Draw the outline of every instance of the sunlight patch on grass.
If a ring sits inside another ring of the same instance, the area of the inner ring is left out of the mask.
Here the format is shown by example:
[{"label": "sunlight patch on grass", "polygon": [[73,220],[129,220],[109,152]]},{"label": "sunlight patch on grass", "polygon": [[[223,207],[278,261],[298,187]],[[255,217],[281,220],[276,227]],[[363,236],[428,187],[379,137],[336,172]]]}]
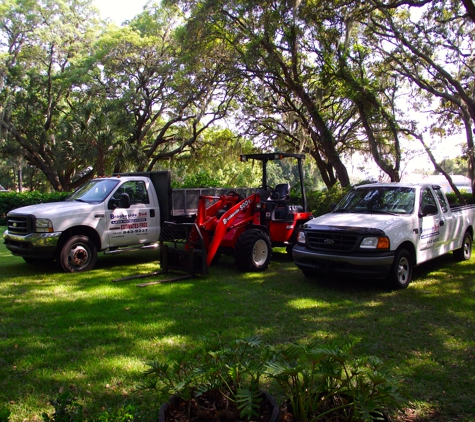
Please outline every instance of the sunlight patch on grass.
[{"label": "sunlight patch on grass", "polygon": [[430,335],[438,338],[440,342],[448,351],[455,352],[461,352],[465,351],[474,346],[473,340],[463,341],[460,337],[455,335],[452,329],[441,327],[434,326]]},{"label": "sunlight patch on grass", "polygon": [[289,301],[288,304],[291,307],[295,309],[312,309],[316,308],[320,309],[329,308],[330,304],[328,303],[315,301],[315,300],[307,298],[302,298],[300,299],[294,299]]},{"label": "sunlight patch on grass", "polygon": [[141,349],[147,352],[148,355],[150,352],[163,353],[164,351],[177,350],[184,350],[189,347],[189,340],[185,336],[179,335],[171,335],[169,336],[160,337],[156,337],[149,339],[142,339],[136,342],[137,348]]}]

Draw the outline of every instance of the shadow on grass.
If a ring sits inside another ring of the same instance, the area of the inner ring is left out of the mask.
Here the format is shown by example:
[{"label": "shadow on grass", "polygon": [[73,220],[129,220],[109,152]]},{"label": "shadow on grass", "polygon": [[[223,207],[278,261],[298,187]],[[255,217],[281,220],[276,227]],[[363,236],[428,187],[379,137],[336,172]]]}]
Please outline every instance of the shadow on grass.
[{"label": "shadow on grass", "polygon": [[[113,283],[113,279],[159,270],[157,251],[101,256],[96,269],[88,273],[67,274],[51,269],[31,267],[18,258],[8,258],[1,253],[0,296],[0,403],[14,403],[15,420],[31,419],[62,388],[69,388],[82,398],[90,412],[121,402],[128,397],[145,401],[133,391],[145,362],[176,353],[199,342],[201,335],[220,330],[228,338],[237,338],[249,334],[260,334],[268,343],[340,338],[359,338],[358,353],[373,354],[387,361],[394,375],[398,376],[412,403],[411,420],[447,421],[475,419],[474,363],[475,301],[474,286],[475,262],[455,263],[450,254],[416,268],[413,282],[406,291],[390,291],[378,280],[345,279],[326,277],[316,280],[305,278],[284,253],[276,254],[267,271],[259,273],[240,273],[235,267],[232,257],[223,257],[218,264],[211,267],[209,275],[182,282],[138,288],[136,280]],[[142,420],[154,420],[150,414]]]}]

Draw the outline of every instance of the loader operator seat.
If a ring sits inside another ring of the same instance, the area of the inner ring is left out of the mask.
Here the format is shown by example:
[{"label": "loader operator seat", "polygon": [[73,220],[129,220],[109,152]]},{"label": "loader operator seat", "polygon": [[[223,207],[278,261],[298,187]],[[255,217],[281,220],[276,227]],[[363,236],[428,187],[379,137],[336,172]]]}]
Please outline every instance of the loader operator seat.
[{"label": "loader operator seat", "polygon": [[272,199],[277,202],[276,203],[277,206],[284,206],[288,203],[290,198],[289,194],[290,190],[290,186],[287,182],[286,184],[280,184],[276,185],[273,192],[272,193]]},{"label": "loader operator seat", "polygon": [[285,219],[289,211],[288,208],[288,203],[290,199],[289,193],[290,191],[290,185],[287,183],[281,184],[276,185],[272,193],[272,198],[274,202],[275,206],[273,213],[273,219]]}]

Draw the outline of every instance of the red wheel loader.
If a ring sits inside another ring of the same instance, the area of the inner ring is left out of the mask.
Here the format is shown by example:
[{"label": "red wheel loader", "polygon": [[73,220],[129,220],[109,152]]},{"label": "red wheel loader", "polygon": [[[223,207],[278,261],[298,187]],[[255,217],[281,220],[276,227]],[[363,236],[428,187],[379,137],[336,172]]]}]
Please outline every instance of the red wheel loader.
[{"label": "red wheel loader", "polygon": [[[179,223],[165,222],[161,233],[160,244],[161,266],[164,271],[173,270],[185,271],[191,274],[207,274],[210,263],[221,254],[233,254],[238,269],[245,272],[252,271],[260,271],[266,269],[271,258],[272,247],[286,247],[289,254],[296,241],[298,229],[313,216],[307,209],[306,197],[303,182],[303,170],[302,161],[305,155],[286,153],[243,154],[239,157],[242,162],[257,160],[262,162],[262,184],[251,194],[244,197],[235,190],[219,196],[199,196],[198,207],[195,223]],[[272,187],[267,184],[267,163],[272,160],[293,159],[297,161],[300,183],[300,204],[292,204],[290,198],[290,185],[286,183]]]}]

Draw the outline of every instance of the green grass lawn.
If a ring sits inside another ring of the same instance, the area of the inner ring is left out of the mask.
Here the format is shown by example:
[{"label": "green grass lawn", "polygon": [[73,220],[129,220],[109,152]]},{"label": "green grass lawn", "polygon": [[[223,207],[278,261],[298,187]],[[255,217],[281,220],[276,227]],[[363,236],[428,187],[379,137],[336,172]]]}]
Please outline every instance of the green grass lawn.
[{"label": "green grass lawn", "polygon": [[159,405],[153,393],[136,392],[145,363],[196,344],[202,335],[222,330],[225,337],[232,339],[259,333],[269,343],[304,341],[311,339],[358,338],[357,354],[375,355],[387,361],[392,374],[398,377],[409,401],[405,416],[394,414],[393,418],[408,421],[475,421],[475,257],[465,263],[456,263],[450,254],[416,269],[414,282],[405,291],[387,291],[379,281],[327,279],[309,280],[282,254],[277,254],[266,272],[242,274],[235,270],[232,259],[226,257],[210,269],[209,276],[173,283],[160,284],[142,288],[135,286],[149,279],[114,282],[118,278],[159,270],[157,251],[100,257],[95,271],[79,274],[65,274],[56,269],[31,266],[9,253],[1,241],[0,250],[0,408],[7,407],[11,413],[11,422],[41,420],[42,413],[54,411],[48,401],[67,391],[74,393],[92,421],[105,411],[112,413],[121,405],[132,404],[136,407],[136,420],[152,421],[157,419]]}]

